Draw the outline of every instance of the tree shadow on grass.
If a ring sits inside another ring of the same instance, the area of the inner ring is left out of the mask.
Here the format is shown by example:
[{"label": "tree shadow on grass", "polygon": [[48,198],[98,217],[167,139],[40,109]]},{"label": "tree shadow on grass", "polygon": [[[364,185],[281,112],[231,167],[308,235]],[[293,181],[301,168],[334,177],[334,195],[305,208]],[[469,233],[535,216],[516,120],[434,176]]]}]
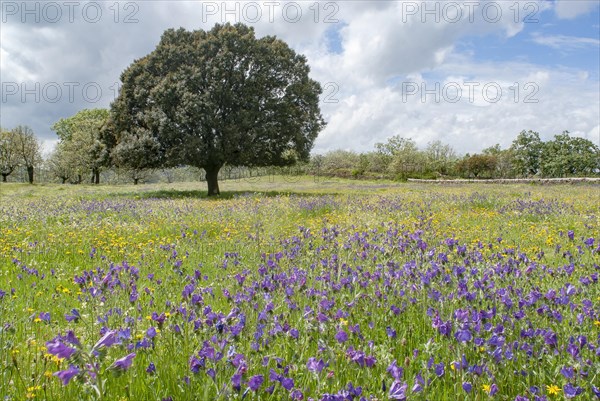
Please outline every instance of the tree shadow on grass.
[{"label": "tree shadow on grass", "polygon": [[138,199],[187,199],[189,198],[211,200],[226,200],[248,196],[276,197],[279,196],[292,196],[305,197],[325,195],[334,196],[339,193],[333,192],[328,192],[325,194],[306,192],[286,191],[250,191],[246,190],[232,191],[222,191],[219,196],[208,197],[206,190],[187,190],[165,189],[163,190],[156,190],[133,192],[115,193],[110,195],[116,197],[120,197]]}]

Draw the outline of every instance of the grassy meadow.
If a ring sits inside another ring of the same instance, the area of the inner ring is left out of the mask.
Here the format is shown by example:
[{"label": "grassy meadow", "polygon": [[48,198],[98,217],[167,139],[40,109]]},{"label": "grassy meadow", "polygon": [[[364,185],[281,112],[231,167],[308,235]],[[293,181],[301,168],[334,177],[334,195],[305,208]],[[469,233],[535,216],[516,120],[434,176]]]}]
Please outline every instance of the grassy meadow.
[{"label": "grassy meadow", "polygon": [[221,182],[221,198],[205,198],[205,183],[116,186],[0,184],[0,395],[2,400],[437,400],[590,400],[600,398],[600,185],[447,185],[274,176]]}]

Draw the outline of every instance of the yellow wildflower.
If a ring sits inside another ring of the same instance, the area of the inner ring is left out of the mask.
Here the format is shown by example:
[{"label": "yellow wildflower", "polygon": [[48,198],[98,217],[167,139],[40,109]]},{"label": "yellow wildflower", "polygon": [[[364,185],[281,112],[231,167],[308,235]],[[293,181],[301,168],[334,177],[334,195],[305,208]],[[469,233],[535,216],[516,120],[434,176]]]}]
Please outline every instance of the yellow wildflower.
[{"label": "yellow wildflower", "polygon": [[560,389],[558,386],[554,385],[547,385],[546,387],[547,393],[551,395],[555,395],[559,394],[560,390]]}]

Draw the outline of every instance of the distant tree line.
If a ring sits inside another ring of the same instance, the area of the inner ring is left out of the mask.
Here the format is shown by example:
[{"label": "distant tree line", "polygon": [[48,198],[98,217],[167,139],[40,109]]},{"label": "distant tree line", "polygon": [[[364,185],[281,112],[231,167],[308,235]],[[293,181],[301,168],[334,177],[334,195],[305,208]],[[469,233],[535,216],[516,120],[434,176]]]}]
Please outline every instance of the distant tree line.
[{"label": "distant tree line", "polygon": [[[294,166],[253,168],[227,164],[218,172],[221,180],[246,179],[273,174],[294,175],[305,174],[344,178],[405,180],[409,178],[435,179],[440,178],[508,178],[600,176],[600,148],[590,140],[572,136],[566,131],[545,142],[541,140],[538,133],[530,130],[520,132],[508,148],[503,149],[497,144],[478,153],[461,156],[449,145],[438,141],[431,142],[424,148],[419,148],[414,140],[394,135],[384,143],[377,143],[373,150],[361,153],[345,150],[336,150],[320,155],[313,155],[308,163],[298,163]],[[41,144],[28,126],[19,126],[10,130],[0,129],[0,175],[5,183],[12,176],[14,181],[34,182],[34,171],[38,180],[76,184],[88,182],[96,184],[100,182],[123,183],[189,181],[203,175],[201,169],[183,165],[170,168],[146,168],[144,160],[155,152],[154,145],[135,144],[132,150],[123,145],[110,151],[102,139],[102,130],[109,117],[109,111],[105,109],[85,109],[68,118],[61,119],[52,126],[60,140],[52,153],[44,160],[41,154]]]},{"label": "distant tree line", "polygon": [[312,156],[310,170],[325,175],[352,178],[383,178],[401,180],[412,178],[428,179],[461,177],[486,179],[493,178],[562,177],[595,176],[600,175],[600,148],[592,142],[583,138],[570,136],[568,130],[556,135],[552,140],[545,142],[541,140],[538,133],[530,130],[520,132],[509,148],[503,149],[497,144],[478,153],[461,156],[450,146],[439,141],[430,142],[424,149],[420,149],[412,139],[393,135],[386,143],[377,143],[373,151],[364,153],[342,150],[335,150],[325,154]]}]

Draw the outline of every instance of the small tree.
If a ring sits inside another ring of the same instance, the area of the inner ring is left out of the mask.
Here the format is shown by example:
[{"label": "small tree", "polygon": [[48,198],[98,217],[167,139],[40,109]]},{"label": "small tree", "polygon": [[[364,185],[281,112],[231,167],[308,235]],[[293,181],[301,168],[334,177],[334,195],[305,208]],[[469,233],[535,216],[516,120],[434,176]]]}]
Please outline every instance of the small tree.
[{"label": "small tree", "polygon": [[372,151],[365,154],[368,162],[368,171],[374,173],[378,173],[381,177],[387,173],[388,173],[388,169],[391,158],[384,154],[380,152],[376,151]]},{"label": "small tree", "polygon": [[85,109],[68,118],[62,119],[55,123],[52,128],[58,135],[63,146],[62,151],[73,164],[72,169],[77,171],[78,175],[91,173],[91,182],[97,184],[99,183],[100,172],[102,167],[106,162],[108,158],[106,147],[100,139],[100,131],[107,121],[109,113],[107,109]]},{"label": "small tree", "polygon": [[76,173],[73,167],[76,164],[70,159],[72,155],[64,149],[64,143],[59,143],[54,150],[50,155],[46,161],[47,167],[51,174],[60,179],[63,185],[71,178],[76,174]]},{"label": "small tree", "polygon": [[350,177],[353,171],[360,162],[360,157],[356,152],[344,150],[338,150],[331,151],[321,156],[319,168],[321,172],[329,176]]},{"label": "small tree", "polygon": [[523,130],[512,143],[511,148],[516,173],[521,176],[531,176],[537,174],[540,169],[540,158],[543,147],[543,143],[540,138],[538,133],[530,130],[528,131]]},{"label": "small tree", "polygon": [[383,154],[388,155],[390,159],[390,163],[388,167],[389,172],[396,178],[403,179],[419,176],[425,171],[426,156],[423,152],[419,150],[415,142],[410,138],[404,138],[397,135],[390,138],[386,144],[376,144],[377,150]]},{"label": "small tree", "polygon": [[430,142],[425,150],[426,164],[427,169],[440,175],[448,175],[457,159],[454,149],[449,144],[445,144],[438,140]]},{"label": "small tree", "polygon": [[507,178],[514,177],[515,170],[514,163],[514,155],[512,149],[501,149],[499,144],[483,149],[482,154],[485,155],[494,156],[496,159],[496,167],[495,171],[494,176],[497,177]]},{"label": "small tree", "polygon": [[149,133],[139,130],[137,135],[132,137],[127,141],[120,142],[115,148],[112,153],[113,160],[116,166],[124,169],[134,182],[136,186],[140,179],[144,179],[147,175],[147,172],[155,166],[159,158],[160,145],[156,139],[152,137]]},{"label": "small tree", "polygon": [[26,167],[28,177],[28,181],[31,185],[34,181],[34,168],[42,163],[41,150],[41,146],[32,129],[27,126],[18,126],[12,130],[15,149],[16,154],[22,165]]},{"label": "small tree", "polygon": [[6,131],[0,128],[0,175],[2,175],[2,181],[7,183],[7,178],[16,168],[19,164],[20,161],[16,146],[15,136],[12,131]]},{"label": "small tree", "polygon": [[467,155],[459,162],[457,164],[456,168],[463,176],[468,177],[481,178],[485,176],[488,177],[492,177],[496,168],[497,160],[495,156],[489,155],[476,154],[471,156]]}]

